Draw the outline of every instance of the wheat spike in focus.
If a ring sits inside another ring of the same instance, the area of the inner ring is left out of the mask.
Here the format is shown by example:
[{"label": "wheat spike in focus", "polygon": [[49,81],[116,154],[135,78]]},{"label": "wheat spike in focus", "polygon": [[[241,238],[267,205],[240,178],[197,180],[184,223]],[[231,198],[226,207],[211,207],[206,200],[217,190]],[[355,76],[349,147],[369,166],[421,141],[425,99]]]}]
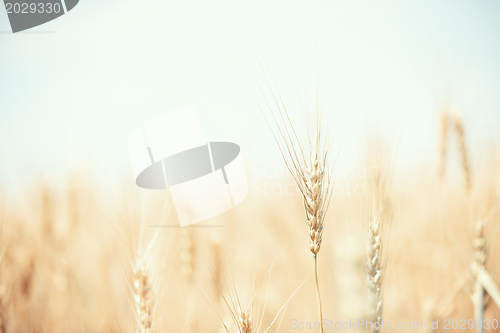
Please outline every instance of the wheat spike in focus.
[{"label": "wheat spike in focus", "polygon": [[321,185],[322,175],[324,171],[319,169],[319,164],[317,158],[313,162],[313,166],[305,183],[306,193],[305,200],[304,200],[308,226],[310,231],[309,234],[310,250],[315,256],[319,252],[322,240],[323,224],[323,219],[320,202],[321,190]]},{"label": "wheat spike in focus", "polygon": [[299,138],[282,99],[275,85],[274,90],[266,76],[266,78],[276,107],[274,110],[268,102],[267,104],[274,121],[275,130],[270,126],[285,163],[289,171],[302,194],[306,216],[306,221],[309,231],[309,248],[313,255],[313,267],[320,326],[320,332],[323,332],[322,307],[318,279],[317,256],[321,248],[322,242],[324,220],[330,201],[333,188],[332,175],[333,171],[329,167],[328,160],[333,138],[329,136],[329,122],[323,123],[321,107],[319,103],[320,98],[318,90],[316,97],[316,112],[311,114],[300,104],[304,117],[308,142],[307,146],[303,145],[304,141]]}]

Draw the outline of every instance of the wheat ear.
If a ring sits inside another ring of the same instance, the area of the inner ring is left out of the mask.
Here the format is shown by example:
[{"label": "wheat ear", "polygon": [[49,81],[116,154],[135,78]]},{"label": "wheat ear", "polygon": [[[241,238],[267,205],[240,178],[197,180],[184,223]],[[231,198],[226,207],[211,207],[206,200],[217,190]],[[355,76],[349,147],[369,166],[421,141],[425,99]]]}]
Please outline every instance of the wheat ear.
[{"label": "wheat ear", "polygon": [[[329,201],[331,195],[330,188],[329,173],[325,172],[326,168],[326,157],[323,159],[316,154],[311,154],[311,161],[308,165],[300,167],[298,163],[294,164],[296,168],[292,172],[303,195],[306,216],[306,220],[309,230],[309,248],[313,255],[313,269],[315,286],[320,326],[320,332],[323,333],[323,328],[322,305],[319,286],[317,256],[321,248],[322,242],[324,220]],[[318,136],[318,146],[319,144],[319,134]],[[315,148],[311,147],[311,151]]]},{"label": "wheat ear", "polygon": [[220,305],[221,301],[221,296],[220,283],[222,280],[222,254],[221,241],[218,233],[212,232],[209,238],[210,245],[210,249],[213,265],[212,269],[213,271],[213,290],[217,305]]},{"label": "wheat ear", "polygon": [[316,256],[320,249],[322,241],[323,225],[322,211],[321,210],[322,206],[320,200],[322,183],[321,185],[322,176],[324,171],[320,170],[317,158],[313,162],[313,167],[305,183],[306,194],[305,201],[304,199],[308,227],[310,231],[309,236],[310,249],[314,256]]},{"label": "wheat ear", "polygon": [[443,177],[445,173],[446,158],[448,141],[448,135],[449,119],[448,112],[442,108],[440,122],[441,120],[440,129],[440,144],[438,174],[441,177]]},{"label": "wheat ear", "polygon": [[135,267],[133,271],[134,275],[134,280],[133,284],[134,288],[134,298],[137,317],[138,331],[141,333],[148,333],[152,332],[153,321],[154,317],[155,307],[154,294],[152,288],[152,284],[151,275],[141,259],[137,258]]},{"label": "wheat ear", "polygon": [[313,255],[313,269],[320,324],[320,332],[323,333],[322,316],[322,308],[318,278],[318,266],[317,257],[321,247],[324,221],[332,195],[333,187],[332,176],[334,171],[329,165],[329,153],[332,147],[333,135],[329,130],[329,121],[322,125],[322,113],[321,109],[319,91],[316,92],[316,111],[312,118],[313,122],[310,127],[310,115],[300,100],[299,102],[305,121],[308,143],[308,147],[303,145],[304,140],[300,139],[294,127],[274,80],[272,85],[266,74],[266,80],[272,96],[273,106],[266,101],[275,125],[275,129],[267,122],[277,143],[285,163],[294,180],[302,194],[309,233],[309,248]]},{"label": "wheat ear", "polygon": [[54,201],[53,194],[47,185],[42,188],[41,199],[41,209],[42,209],[41,213],[42,221],[42,234],[46,242],[51,245],[54,237]]},{"label": "wheat ear", "polygon": [[158,238],[161,229],[157,228],[151,238],[146,245],[143,252],[143,245],[146,221],[146,217],[147,211],[146,206],[148,197],[146,194],[143,198],[141,217],[139,229],[138,245],[135,251],[136,255],[131,261],[132,265],[132,288],[138,333],[151,333],[156,325],[155,322],[155,316],[157,303],[158,285],[155,281],[154,276],[154,267],[152,264],[151,253]]},{"label": "wheat ear", "polygon": [[186,285],[190,288],[192,282],[191,275],[193,274],[194,266],[194,228],[181,228],[180,233],[181,231],[180,248],[181,248],[180,253],[180,258],[183,269],[183,273],[185,278]]},{"label": "wheat ear", "polygon": [[381,252],[381,246],[382,242],[381,237],[381,229],[380,220],[376,217],[371,219],[369,225],[367,251],[367,274],[368,282],[367,280],[369,303],[369,312],[370,320],[378,322],[379,326],[374,324],[373,332],[379,333],[380,324],[382,319],[382,309],[383,303],[381,291],[382,281]]},{"label": "wheat ear", "polygon": [[193,319],[186,322],[185,331],[189,333],[197,331],[196,315],[192,313],[196,311],[194,299],[194,284],[193,279],[195,267],[194,265],[195,255],[195,241],[194,228],[188,227],[184,227],[179,231],[181,232],[180,247],[180,257],[186,290],[185,314]]},{"label": "wheat ear", "polygon": [[[294,130],[291,123],[283,124],[278,124],[278,126],[290,126],[292,129],[280,130],[283,136],[284,146],[280,147],[284,159],[287,166],[303,196],[304,207],[306,215],[306,221],[309,231],[309,248],[313,256],[313,270],[320,325],[320,332],[323,333],[323,326],[322,307],[318,277],[318,266],[317,257],[322,245],[322,240],[324,221],[331,197],[333,187],[331,181],[331,170],[327,168],[328,150],[329,146],[322,144],[322,139],[318,131],[315,143],[310,142],[309,152],[310,158],[308,162],[305,157],[301,147],[295,135],[287,137],[287,133]],[[299,146],[294,148],[294,143]],[[283,111],[285,115],[287,111]],[[286,116],[282,115],[282,119]]]},{"label": "wheat ear", "polygon": [[464,173],[465,183],[465,187],[468,192],[471,188],[471,172],[470,165],[467,148],[466,146],[465,133],[463,122],[460,116],[455,115],[454,120],[454,124],[457,135],[457,139],[458,141],[461,158],[462,166]]},{"label": "wheat ear", "polygon": [[246,311],[240,310],[239,313],[237,320],[237,332],[240,333],[251,333],[253,328],[252,323],[251,315],[250,315],[249,311],[245,310]]},{"label": "wheat ear", "polygon": [[312,164],[312,169],[305,183],[306,194],[304,202],[305,206],[307,222],[309,229],[309,245],[310,249],[313,254],[313,263],[316,293],[320,323],[320,332],[323,332],[322,306],[318,278],[317,255],[321,247],[323,228],[323,215],[321,199],[322,182],[324,171],[320,169],[317,157]]}]

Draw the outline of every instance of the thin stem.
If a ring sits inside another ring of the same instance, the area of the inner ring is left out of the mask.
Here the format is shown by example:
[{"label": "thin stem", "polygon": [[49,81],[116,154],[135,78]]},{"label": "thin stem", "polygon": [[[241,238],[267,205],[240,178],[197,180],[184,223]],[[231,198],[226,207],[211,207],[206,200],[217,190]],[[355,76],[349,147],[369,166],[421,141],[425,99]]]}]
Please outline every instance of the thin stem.
[{"label": "thin stem", "polygon": [[320,295],[318,279],[317,260],[317,255],[313,253],[314,270],[315,282],[317,299],[319,316],[320,320],[320,333],[323,333],[322,320],[323,322],[321,300]]},{"label": "thin stem", "polygon": [[484,319],[484,291],[483,287],[481,283],[478,279],[475,280],[474,289],[475,289],[473,295],[474,300],[474,304],[475,318],[477,322],[479,322],[477,330],[478,333],[484,333],[484,329],[483,325]]},{"label": "thin stem", "polygon": [[484,329],[482,324],[484,320],[484,291],[482,283],[478,278],[478,272],[484,269],[487,256],[486,248],[485,229],[485,225],[483,220],[479,220],[475,222],[474,231],[474,235],[475,237],[473,242],[474,254],[474,260],[471,267],[475,276],[473,298],[475,319],[480,323],[477,329],[477,333],[483,333]]}]

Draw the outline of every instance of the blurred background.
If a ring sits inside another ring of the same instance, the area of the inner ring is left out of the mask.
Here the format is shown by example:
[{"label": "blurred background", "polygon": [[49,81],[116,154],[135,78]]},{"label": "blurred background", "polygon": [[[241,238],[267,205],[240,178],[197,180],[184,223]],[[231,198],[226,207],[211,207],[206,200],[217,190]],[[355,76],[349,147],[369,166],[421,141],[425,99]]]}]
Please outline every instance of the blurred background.
[{"label": "blurred background", "polygon": [[[253,303],[254,332],[263,332],[277,318],[270,330],[275,332],[283,314],[282,331],[294,331],[289,322],[313,322],[317,319],[312,270],[302,198],[298,192],[288,195],[286,185],[293,184],[268,124],[269,81],[274,82],[297,127],[301,127],[299,99],[329,114],[337,131],[332,150],[337,159],[336,182],[343,186],[334,196],[325,226],[324,245],[319,257],[320,283],[324,301],[324,317],[333,320],[363,319],[367,312],[365,254],[372,200],[384,205],[383,263],[384,321],[424,321],[424,331],[428,320],[474,318],[472,263],[478,250],[473,240],[484,240],[489,253],[484,267],[499,285],[498,244],[494,241],[500,232],[497,209],[500,196],[500,20],[499,1],[363,1],[279,0],[230,1],[82,0],[72,11],[55,20],[23,32],[12,34],[6,12],[0,9],[0,217],[2,222],[0,273],[0,332],[223,332],[222,320],[231,332],[236,331],[222,297],[241,297],[244,308]],[[208,141],[229,141],[240,145],[248,174],[250,194],[241,205],[192,229],[149,227],[161,224],[178,225],[168,192],[138,190],[132,176],[128,151],[128,136],[133,129],[157,115],[195,103]],[[498,305],[485,293],[485,317],[499,319]],[[357,184],[360,193],[347,192]],[[238,317],[241,308],[231,307]]]},{"label": "blurred background", "polygon": [[437,158],[434,147],[439,131],[437,112],[442,105],[456,108],[468,122],[469,138],[477,149],[500,139],[496,128],[500,121],[500,41],[498,37],[500,5],[497,1],[375,1],[254,1],[250,2],[212,1],[105,1],[83,0],[77,9],[58,19],[22,33],[12,34],[5,11],[0,11],[0,74],[2,78],[0,85],[0,169],[3,187],[9,191],[24,188],[41,179],[59,179],[67,170],[87,164],[102,181],[109,182],[129,169],[127,138],[130,131],[145,120],[182,106],[197,104],[207,139],[232,141],[241,145],[247,160],[273,164],[281,163],[276,146],[253,96],[260,98],[259,85],[265,87],[261,67],[267,64],[285,99],[292,100],[298,93],[292,84],[294,75],[301,93],[316,90],[316,72],[320,71],[320,85],[333,108],[342,113],[342,125],[350,134],[342,163],[350,164],[353,158],[348,151],[364,145],[366,128],[384,128],[400,142],[399,156],[411,167]]}]

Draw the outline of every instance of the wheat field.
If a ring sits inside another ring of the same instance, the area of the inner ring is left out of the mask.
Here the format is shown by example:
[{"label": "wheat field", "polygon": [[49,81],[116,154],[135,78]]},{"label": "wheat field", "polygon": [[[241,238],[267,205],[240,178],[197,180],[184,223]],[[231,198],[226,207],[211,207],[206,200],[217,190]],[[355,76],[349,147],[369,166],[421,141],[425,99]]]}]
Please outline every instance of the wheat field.
[{"label": "wheat field", "polygon": [[[500,245],[496,240],[499,235],[500,163],[498,152],[492,151],[484,163],[472,163],[468,151],[478,149],[467,144],[467,122],[443,111],[438,129],[442,138],[435,146],[436,163],[429,163],[408,174],[397,175],[391,167],[399,158],[392,144],[368,146],[363,172],[350,175],[363,190],[353,193],[333,191],[327,215],[317,211],[317,183],[331,181],[318,174],[327,169],[314,156],[308,170],[317,174],[295,174],[295,178],[310,177],[302,186],[313,201],[303,197],[290,176],[276,180],[268,193],[255,190],[258,178],[249,167],[250,194],[240,206],[217,217],[191,227],[179,228],[175,211],[168,191],[150,191],[137,188],[127,177],[115,191],[104,191],[94,182],[90,173],[74,172],[61,184],[39,183],[20,197],[1,199],[0,332],[236,332],[245,333],[319,331],[317,291],[321,294],[320,313],[325,324],[322,331],[407,331],[411,332],[458,331],[461,325],[469,331],[484,331],[469,322],[478,318],[490,321],[486,332],[500,331],[494,320],[500,319],[498,300]],[[353,322],[390,322],[392,327],[351,326]],[[457,172],[450,172],[450,164],[460,166]],[[289,189],[293,195],[286,195],[276,189]],[[397,330],[397,323],[409,326]],[[438,328],[428,326],[430,322],[439,324]],[[447,154],[454,148],[459,154]],[[315,275],[312,257],[318,269]]]}]

